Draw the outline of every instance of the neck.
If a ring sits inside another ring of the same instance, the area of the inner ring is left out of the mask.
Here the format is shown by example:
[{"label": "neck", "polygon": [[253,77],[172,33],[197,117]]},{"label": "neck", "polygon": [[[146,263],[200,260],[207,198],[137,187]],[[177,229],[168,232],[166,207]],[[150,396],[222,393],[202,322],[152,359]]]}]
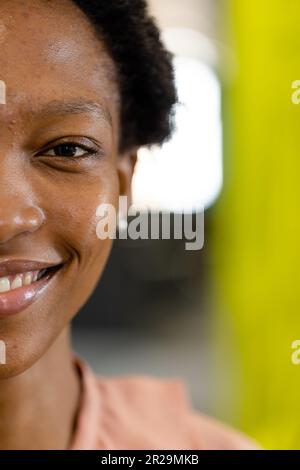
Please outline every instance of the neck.
[{"label": "neck", "polygon": [[69,329],[68,327],[60,336],[41,359],[25,372],[17,376],[0,382],[0,449],[7,450],[23,450],[55,449],[59,450],[68,448],[73,431],[79,401],[80,389],[79,380],[73,365]]}]

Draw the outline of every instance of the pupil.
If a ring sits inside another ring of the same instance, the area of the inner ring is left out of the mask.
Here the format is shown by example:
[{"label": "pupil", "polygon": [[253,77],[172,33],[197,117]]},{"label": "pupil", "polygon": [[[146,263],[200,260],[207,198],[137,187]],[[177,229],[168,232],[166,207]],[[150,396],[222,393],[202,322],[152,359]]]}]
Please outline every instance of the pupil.
[{"label": "pupil", "polygon": [[72,156],[76,155],[76,148],[74,145],[70,145],[66,144],[65,145],[61,145],[55,148],[55,152],[56,156]]}]

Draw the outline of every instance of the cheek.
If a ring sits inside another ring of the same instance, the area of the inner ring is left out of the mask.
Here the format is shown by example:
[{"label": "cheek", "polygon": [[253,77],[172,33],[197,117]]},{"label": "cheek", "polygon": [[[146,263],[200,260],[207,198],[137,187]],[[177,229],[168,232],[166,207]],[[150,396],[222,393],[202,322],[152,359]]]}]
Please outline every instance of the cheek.
[{"label": "cheek", "polygon": [[49,206],[49,218],[48,222],[57,245],[65,257],[70,258],[70,269],[66,277],[68,288],[76,290],[80,298],[88,294],[94,286],[103,270],[112,245],[112,239],[100,240],[97,236],[97,224],[99,220],[97,209],[100,204],[111,204],[117,208],[119,193],[119,182],[116,169],[111,169],[101,173],[101,177],[86,177],[74,178],[73,184],[65,184],[62,192],[56,188],[56,196],[52,199],[51,210]]}]

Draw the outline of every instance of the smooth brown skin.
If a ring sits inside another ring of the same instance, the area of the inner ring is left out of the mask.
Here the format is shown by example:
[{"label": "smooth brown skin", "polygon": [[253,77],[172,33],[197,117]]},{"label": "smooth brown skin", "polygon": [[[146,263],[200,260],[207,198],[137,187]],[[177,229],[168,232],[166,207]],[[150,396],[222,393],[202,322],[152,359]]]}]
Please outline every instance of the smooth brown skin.
[{"label": "smooth brown skin", "polygon": [[[70,321],[91,294],[102,272],[111,248],[111,240],[100,241],[96,235],[96,209],[100,203],[112,203],[117,207],[119,194],[128,194],[137,150],[118,155],[120,99],[115,65],[83,13],[69,0],[0,0],[0,79],[7,84],[7,101],[0,108],[0,259],[30,259],[55,263],[66,263],[42,296],[28,308],[19,314],[0,318],[0,339],[5,341],[7,346],[7,365],[0,365],[0,449],[66,449],[72,437],[80,393],[78,378],[73,368],[71,347],[69,337]],[[87,145],[99,153],[80,158],[58,157],[48,153],[53,147],[66,142]],[[96,112],[93,104],[83,110],[85,101],[100,105],[100,112]],[[102,315],[100,307],[94,315]]]}]

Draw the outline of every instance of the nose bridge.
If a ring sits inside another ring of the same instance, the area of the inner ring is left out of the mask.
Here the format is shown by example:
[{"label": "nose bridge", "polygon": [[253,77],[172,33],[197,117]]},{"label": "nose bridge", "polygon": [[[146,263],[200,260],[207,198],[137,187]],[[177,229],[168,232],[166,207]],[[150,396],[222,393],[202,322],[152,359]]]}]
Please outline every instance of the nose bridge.
[{"label": "nose bridge", "polygon": [[18,163],[18,158],[11,155],[5,157],[0,150],[0,245],[22,234],[28,233],[32,233],[38,229],[43,223],[45,219],[43,209],[37,205],[35,200],[35,196],[28,180],[28,175],[22,164]]}]

